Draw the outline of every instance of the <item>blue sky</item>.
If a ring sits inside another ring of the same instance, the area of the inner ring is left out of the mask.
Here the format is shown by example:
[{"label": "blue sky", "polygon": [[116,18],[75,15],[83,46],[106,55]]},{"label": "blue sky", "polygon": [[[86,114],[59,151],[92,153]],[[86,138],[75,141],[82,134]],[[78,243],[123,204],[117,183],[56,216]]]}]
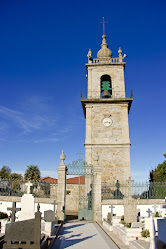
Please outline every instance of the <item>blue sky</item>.
[{"label": "blue sky", "polygon": [[148,180],[149,171],[164,160],[163,153],[166,153],[166,131],[165,127],[166,119],[166,47],[166,34],[165,30],[166,24],[166,0],[114,1],[107,0],[103,2],[94,0],[90,1],[72,1],[14,0],[0,0],[0,117],[0,167],[7,165],[15,172],[24,172],[27,165],[34,164],[39,166],[43,176],[56,176],[56,169],[60,162],[59,157],[63,148],[66,155],[66,164],[76,159],[79,151],[84,152],[85,128],[85,122],[80,101],[80,90],[86,91],[86,76],[85,63],[87,63],[87,52],[91,47],[93,58],[96,58],[97,52],[100,48],[102,32],[101,22],[103,15],[108,23],[106,27],[107,42],[113,53],[113,57],[117,57],[119,45],[123,52],[127,54],[125,75],[126,91],[133,89],[134,99],[129,116],[131,148],[131,166],[132,178],[138,181]]}]

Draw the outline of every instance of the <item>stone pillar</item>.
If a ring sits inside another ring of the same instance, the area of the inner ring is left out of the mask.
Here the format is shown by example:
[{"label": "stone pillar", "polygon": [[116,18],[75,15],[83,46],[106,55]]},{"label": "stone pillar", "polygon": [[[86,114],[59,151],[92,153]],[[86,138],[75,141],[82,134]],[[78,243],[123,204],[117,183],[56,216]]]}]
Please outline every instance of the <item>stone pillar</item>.
[{"label": "stone pillar", "polygon": [[132,198],[131,183],[135,181],[131,180],[131,177],[128,178],[130,179],[125,182],[127,182],[128,190],[126,194],[127,197],[124,200],[124,221],[127,223],[132,222],[130,223],[134,222],[137,222],[137,200],[136,200]]},{"label": "stone pillar", "polygon": [[56,214],[57,220],[62,221],[64,221],[65,217],[65,204],[66,186],[66,167],[64,162],[65,158],[64,151],[62,151],[62,153],[60,157],[61,161],[61,162],[57,170],[58,172],[58,178],[57,195],[57,210]]},{"label": "stone pillar", "polygon": [[94,159],[95,163],[94,167],[94,171],[93,188],[93,217],[94,221],[102,222],[101,221],[101,190],[101,176],[102,170],[100,166],[98,164],[99,158],[98,154],[96,154]]},{"label": "stone pillar", "polygon": [[129,198],[124,199],[124,221],[127,223],[137,222],[137,200],[136,200],[131,197],[127,197]]},{"label": "stone pillar", "polygon": [[[41,227],[41,214],[39,209],[40,209],[39,203],[37,208],[38,210],[35,214],[34,229],[34,239],[35,249],[38,249],[42,247],[40,247],[40,243]],[[21,244],[20,247],[22,247]]]}]

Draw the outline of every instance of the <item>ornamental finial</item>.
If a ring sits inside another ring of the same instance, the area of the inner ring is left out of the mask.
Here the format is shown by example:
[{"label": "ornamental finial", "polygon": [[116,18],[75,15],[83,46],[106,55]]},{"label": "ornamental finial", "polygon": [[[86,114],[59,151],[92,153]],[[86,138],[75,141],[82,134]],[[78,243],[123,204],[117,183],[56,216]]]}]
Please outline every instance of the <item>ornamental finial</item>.
[{"label": "ornamental finial", "polygon": [[62,162],[63,164],[66,157],[63,150],[62,149],[62,154],[60,155],[60,159]]}]

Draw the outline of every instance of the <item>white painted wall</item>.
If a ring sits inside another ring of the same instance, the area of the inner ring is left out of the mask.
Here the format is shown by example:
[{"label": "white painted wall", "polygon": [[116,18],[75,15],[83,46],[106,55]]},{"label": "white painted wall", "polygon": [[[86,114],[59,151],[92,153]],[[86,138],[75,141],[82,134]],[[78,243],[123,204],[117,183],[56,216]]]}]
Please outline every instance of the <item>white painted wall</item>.
[{"label": "white painted wall", "polygon": [[[137,209],[140,209],[140,216],[143,217],[148,217],[148,212],[145,212],[149,210],[147,209],[150,209],[154,215],[154,208],[153,206],[155,205],[137,205]],[[156,204],[156,212],[160,212],[158,213],[163,217],[165,217],[165,211],[166,209],[162,208],[162,205],[160,204]]]},{"label": "white painted wall", "polygon": [[[141,210],[140,211],[140,216],[143,217],[148,217],[148,213],[146,212],[149,208],[154,214],[154,209],[153,205],[137,205],[137,209]],[[114,205],[116,207],[113,210],[113,214],[116,214],[116,216],[120,216],[124,215],[124,206],[122,205]],[[112,212],[111,211],[110,205],[102,205],[102,220],[107,218],[107,216],[108,212]],[[161,216],[164,217],[165,217],[166,213],[166,209],[162,208],[162,205],[160,204],[156,204],[156,211],[158,211]]]},{"label": "white painted wall", "polygon": [[[116,216],[120,216],[124,215],[124,206],[122,205],[112,205],[116,208],[113,209],[113,214],[116,214]],[[107,219],[107,215],[110,211],[111,213],[111,210],[110,205],[102,205],[102,220],[105,219]]]},{"label": "white painted wall", "polygon": [[[8,207],[12,207],[12,202],[1,201],[0,204],[0,211],[8,214],[9,216],[11,212],[12,211],[8,211],[7,209]],[[49,203],[40,203],[40,212],[42,213],[42,217],[44,217],[44,211],[49,210],[54,210],[54,205]],[[17,202],[16,205],[17,208],[21,208],[21,202]],[[35,212],[37,211],[37,207],[38,203],[35,203]],[[57,204],[55,209],[56,211],[57,206]],[[16,212],[16,216],[17,218],[17,214]]]}]

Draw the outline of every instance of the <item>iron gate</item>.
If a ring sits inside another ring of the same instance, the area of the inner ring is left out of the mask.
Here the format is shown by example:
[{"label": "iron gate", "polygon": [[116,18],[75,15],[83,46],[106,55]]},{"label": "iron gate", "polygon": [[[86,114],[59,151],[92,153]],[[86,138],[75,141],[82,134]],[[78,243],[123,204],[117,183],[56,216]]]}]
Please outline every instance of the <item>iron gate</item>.
[{"label": "iron gate", "polygon": [[[79,177],[79,187],[78,206],[78,219],[93,220],[93,166],[84,161],[84,160],[80,158],[67,165],[66,171],[66,175],[74,175]],[[85,179],[85,188],[83,192],[80,186],[80,177],[84,177]]]}]

